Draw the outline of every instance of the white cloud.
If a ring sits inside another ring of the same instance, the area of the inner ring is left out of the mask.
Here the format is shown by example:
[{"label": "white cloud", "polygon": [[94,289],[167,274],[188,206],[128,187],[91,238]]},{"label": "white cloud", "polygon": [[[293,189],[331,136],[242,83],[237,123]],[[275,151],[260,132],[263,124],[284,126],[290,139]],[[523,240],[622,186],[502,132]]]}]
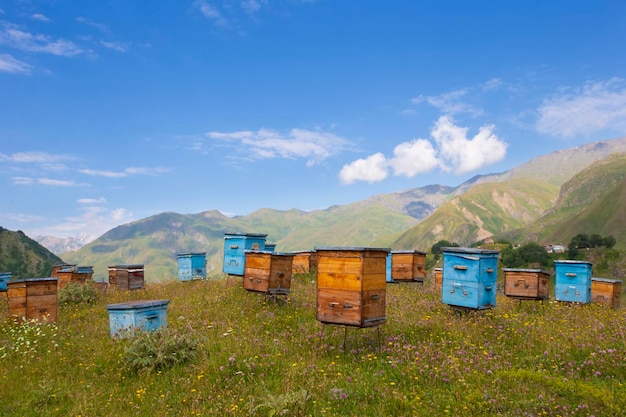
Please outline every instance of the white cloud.
[{"label": "white cloud", "polygon": [[437,156],[437,152],[430,141],[423,139],[416,139],[412,141],[401,143],[394,148],[394,157],[389,160],[389,164],[393,169],[395,175],[403,175],[408,177],[412,177],[418,174],[432,171],[441,164]]},{"label": "white cloud", "polygon": [[245,151],[247,156],[252,159],[260,159],[281,157],[290,159],[307,158],[307,166],[312,166],[342,151],[348,146],[348,142],[343,138],[328,132],[314,131],[302,129],[292,129],[284,134],[270,129],[260,129],[256,131],[241,131],[228,133],[218,132],[210,132],[205,135],[212,139],[236,142],[242,146],[235,147],[241,151]]},{"label": "white cloud", "polygon": [[44,22],[51,22],[51,19],[44,15],[39,13],[35,13],[30,16],[32,20],[34,20]]},{"label": "white cloud", "polygon": [[61,56],[71,57],[83,53],[83,50],[77,45],[69,40],[61,39],[52,40],[49,36],[41,34],[32,34],[18,29],[15,25],[5,24],[0,34],[0,43],[20,50],[35,52],[46,53]]},{"label": "white cloud", "polygon": [[365,158],[356,160],[348,164],[344,165],[339,174],[340,181],[344,184],[351,184],[357,181],[364,181],[371,183],[382,181],[388,176],[388,166],[385,156],[381,153],[376,153]]},{"label": "white cloud", "polygon": [[385,179],[388,174],[388,168],[392,168],[396,176],[412,177],[419,174],[429,172],[437,168],[461,174],[479,169],[486,165],[499,161],[506,155],[507,144],[499,139],[493,132],[495,128],[491,125],[482,126],[473,138],[467,138],[467,128],[456,126],[450,116],[441,116],[431,131],[431,135],[435,142],[436,147],[429,141],[425,139],[417,139],[397,145],[394,149],[394,156],[388,159],[381,153],[377,153],[366,158],[356,160],[344,166],[339,174],[340,181],[344,184],[350,184],[359,181],[365,181],[371,183]]},{"label": "white cloud", "polygon": [[14,153],[9,155],[0,153],[0,161],[7,161],[19,163],[33,163],[52,164],[66,160],[76,160],[75,156],[64,154],[51,154],[46,152],[34,151],[30,151],[28,152],[22,152]]},{"label": "white cloud", "polygon": [[261,4],[265,4],[265,1],[261,0],[245,0],[241,2],[241,6],[245,12],[249,14],[253,14],[259,11],[261,7]]},{"label": "white cloud", "polygon": [[152,168],[146,167],[130,167],[120,171],[109,171],[103,170],[83,169],[77,170],[81,173],[88,175],[95,176],[99,176],[113,178],[120,178],[127,177],[133,175],[159,175],[172,171],[168,168],[162,167],[156,167]]},{"label": "white cloud", "polygon": [[127,43],[117,42],[112,42],[100,41],[100,44],[109,49],[113,50],[117,52],[125,53],[129,51],[129,46]]},{"label": "white cloud", "polygon": [[29,177],[17,176],[19,177],[13,177],[13,185],[29,185],[34,183],[35,181],[33,178]]},{"label": "white cloud", "polygon": [[39,178],[36,182],[42,185],[56,186],[67,187],[73,187],[81,185],[72,180],[61,180],[46,178]]},{"label": "white cloud", "polygon": [[429,96],[421,95],[411,100],[412,104],[418,104],[425,102],[436,108],[444,114],[454,115],[456,114],[467,113],[473,116],[478,116],[483,113],[482,109],[476,107],[463,100],[468,94],[468,89],[460,89],[434,96]]},{"label": "white cloud", "polygon": [[33,67],[30,65],[13,57],[13,56],[6,54],[0,54],[0,72],[14,73],[31,74]]},{"label": "white cloud", "polygon": [[626,132],[626,85],[623,79],[614,78],[606,81],[592,82],[585,83],[581,88],[569,88],[562,92],[544,100],[538,111],[537,130],[541,133],[563,138],[570,138],[581,135],[590,135],[606,129],[615,129]]},{"label": "white cloud", "polygon": [[202,15],[213,22],[217,26],[224,28],[230,27],[230,23],[220,12],[216,7],[211,4],[206,0],[194,0],[193,7],[197,9]]},{"label": "white cloud", "polygon": [[97,199],[91,198],[82,198],[77,200],[78,203],[83,204],[89,205],[104,204],[107,200],[103,197],[101,197]]},{"label": "white cloud", "polygon": [[468,128],[456,126],[451,118],[447,116],[441,116],[430,133],[439,147],[439,156],[447,166],[443,169],[452,170],[459,174],[470,172],[478,169],[486,165],[502,160],[506,154],[507,144],[499,139],[493,132],[495,127],[491,125],[481,127],[477,135],[470,139],[467,135]]},{"label": "white cloud", "polygon": [[77,23],[78,22],[92,27],[105,34],[109,32],[109,30],[106,25],[95,22],[87,18],[81,17],[76,18]]}]

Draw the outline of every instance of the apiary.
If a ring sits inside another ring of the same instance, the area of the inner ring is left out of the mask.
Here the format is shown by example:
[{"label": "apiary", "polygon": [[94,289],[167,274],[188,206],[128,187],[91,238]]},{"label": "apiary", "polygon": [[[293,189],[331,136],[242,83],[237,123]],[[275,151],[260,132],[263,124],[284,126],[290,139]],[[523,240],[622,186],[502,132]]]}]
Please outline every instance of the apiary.
[{"label": "apiary", "polygon": [[11,279],[12,273],[10,272],[0,272],[0,292],[6,292],[7,290],[7,284]]},{"label": "apiary", "polygon": [[305,274],[315,270],[317,266],[317,256],[315,251],[305,250],[307,251],[298,251],[294,252],[293,265],[292,274]]},{"label": "apiary", "polygon": [[181,253],[177,254],[178,270],[179,281],[189,281],[199,279],[206,279],[206,252],[189,252],[187,253]]},{"label": "apiary", "polygon": [[613,308],[620,308],[620,300],[622,284],[621,280],[603,278],[591,277],[591,303],[599,303],[607,305]]},{"label": "apiary", "polygon": [[64,288],[68,283],[73,282],[84,283],[92,280],[93,272],[93,266],[87,266],[67,265],[54,270],[55,276],[57,280],[58,289],[60,290]]},{"label": "apiary", "polygon": [[140,300],[107,305],[107,310],[109,315],[110,333],[110,337],[115,337],[124,338],[130,332],[135,330],[148,331],[153,331],[167,327],[167,307],[170,300]]},{"label": "apiary", "polygon": [[443,270],[442,268],[434,268],[433,272],[434,276],[434,285],[435,291],[437,291],[441,292],[442,288]]},{"label": "apiary", "polygon": [[416,250],[405,250],[401,251],[391,251],[391,278],[393,281],[406,282],[423,282],[426,276],[426,253]]},{"label": "apiary", "polygon": [[223,272],[230,275],[236,275],[243,276],[245,269],[245,250],[252,250],[260,251],[265,250],[265,245],[267,234],[243,233],[225,233],[224,242],[224,249]]},{"label": "apiary", "polygon": [[290,292],[292,272],[293,254],[267,251],[246,251],[245,254],[246,259],[243,280],[243,285],[244,289],[257,292],[268,293],[274,295],[284,295]]},{"label": "apiary", "polygon": [[108,267],[109,285],[116,290],[132,290],[143,289],[145,284],[144,269],[144,264],[128,264],[126,265],[116,265]]},{"label": "apiary", "polygon": [[539,269],[529,269],[503,268],[505,278],[504,281],[504,295],[512,298],[544,300],[549,298],[550,294],[550,274],[546,271]]},{"label": "apiary", "polygon": [[43,278],[30,278],[11,281],[7,282],[7,290],[8,308],[9,316],[15,316],[27,319],[35,319],[41,321],[56,322],[57,318],[58,305],[57,296],[57,278],[51,277]]},{"label": "apiary", "polygon": [[443,257],[442,302],[454,306],[476,309],[488,309],[496,306],[496,294],[497,274],[499,251],[482,249],[470,248],[448,247],[450,248],[442,248]]},{"label": "apiary", "polygon": [[559,301],[572,302],[587,303],[591,302],[591,286],[592,264],[586,261],[568,260],[554,260],[555,288],[554,292],[555,299]]},{"label": "apiary", "polygon": [[344,247],[316,247],[317,259],[317,320],[323,323],[363,327],[368,327],[380,325],[386,321],[386,260],[390,250],[386,248]]}]

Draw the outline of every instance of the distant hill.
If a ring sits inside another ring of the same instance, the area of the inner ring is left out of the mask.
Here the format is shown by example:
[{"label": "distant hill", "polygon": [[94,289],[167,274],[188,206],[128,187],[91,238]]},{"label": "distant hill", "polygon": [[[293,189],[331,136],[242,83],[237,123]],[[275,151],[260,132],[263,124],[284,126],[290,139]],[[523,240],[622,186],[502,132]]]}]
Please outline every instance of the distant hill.
[{"label": "distant hill", "polygon": [[[444,239],[463,244],[470,244],[489,236],[506,233],[517,240],[532,239],[540,234],[527,228],[565,198],[568,180],[594,162],[618,152],[626,152],[626,137],[617,140],[597,142],[541,156],[504,173],[479,175],[456,187],[433,185],[387,194],[376,195],[362,201],[308,212],[296,209],[284,211],[262,208],[246,216],[227,217],[215,210],[194,214],[163,213],[117,227],[80,249],[62,255],[68,262],[95,266],[95,277],[105,277],[109,265],[124,263],[140,263],[146,265],[146,279],[156,281],[174,279],[177,274],[176,253],[192,251],[207,251],[207,268],[210,274],[220,273],[222,268],[223,238],[225,232],[267,233],[269,243],[275,243],[277,251],[302,250],[324,245],[343,246],[382,246],[397,249],[429,249],[436,241]],[[540,232],[556,231],[556,227],[546,224]],[[580,213],[578,207],[571,213]]]},{"label": "distant hill", "polygon": [[626,153],[616,153],[593,163],[566,182],[561,188],[559,197],[554,207],[534,222],[520,229],[501,234],[497,237],[520,243],[535,241],[545,244],[554,243],[567,244],[573,236],[580,233],[587,234],[597,233],[603,236],[612,235],[617,240],[616,248],[626,248],[626,210],[624,209],[626,201]]},{"label": "distant hill", "polygon": [[11,231],[0,227],[0,272],[11,272],[12,279],[31,278],[49,277],[52,270],[52,266],[64,263],[60,258],[52,253],[40,244],[27,236],[21,231]]}]

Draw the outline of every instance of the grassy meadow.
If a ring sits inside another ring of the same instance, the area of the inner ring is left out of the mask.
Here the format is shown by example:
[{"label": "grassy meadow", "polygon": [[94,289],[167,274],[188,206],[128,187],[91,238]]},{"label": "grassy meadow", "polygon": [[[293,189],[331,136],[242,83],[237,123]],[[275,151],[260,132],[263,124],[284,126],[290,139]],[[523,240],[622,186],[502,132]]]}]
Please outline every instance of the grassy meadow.
[{"label": "grassy meadow", "polygon": [[[239,279],[222,279],[147,285],[146,291],[110,292],[91,304],[60,305],[57,324],[14,323],[8,319],[7,303],[0,293],[0,415],[8,416],[406,416],[626,416],[626,308],[613,309],[599,304],[577,305],[557,302],[517,301],[498,295],[497,308],[484,311],[459,312],[444,304],[429,279],[423,284],[391,284],[387,286],[387,322],[378,327],[361,329],[319,324],[316,320],[315,275],[295,275],[290,296],[276,299],[244,290]],[[157,362],[134,344],[135,338],[111,339],[106,305],[136,299],[168,299],[168,327],[161,338],[176,342],[158,351],[173,362]]]}]

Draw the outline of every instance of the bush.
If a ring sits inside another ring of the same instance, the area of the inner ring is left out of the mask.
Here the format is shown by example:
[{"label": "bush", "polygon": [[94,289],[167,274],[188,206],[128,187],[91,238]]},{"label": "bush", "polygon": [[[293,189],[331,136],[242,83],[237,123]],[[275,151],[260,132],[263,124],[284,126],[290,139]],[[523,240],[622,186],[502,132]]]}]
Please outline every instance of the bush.
[{"label": "bush", "polygon": [[99,298],[100,294],[96,287],[91,283],[70,282],[62,288],[57,295],[59,305],[76,304],[95,304]]},{"label": "bush", "polygon": [[136,373],[143,371],[150,372],[168,369],[178,364],[185,363],[195,359],[198,346],[197,340],[189,335],[179,334],[174,331],[160,329],[156,331],[135,331],[130,337],[130,344],[125,350],[123,357],[124,364],[129,372]]}]

